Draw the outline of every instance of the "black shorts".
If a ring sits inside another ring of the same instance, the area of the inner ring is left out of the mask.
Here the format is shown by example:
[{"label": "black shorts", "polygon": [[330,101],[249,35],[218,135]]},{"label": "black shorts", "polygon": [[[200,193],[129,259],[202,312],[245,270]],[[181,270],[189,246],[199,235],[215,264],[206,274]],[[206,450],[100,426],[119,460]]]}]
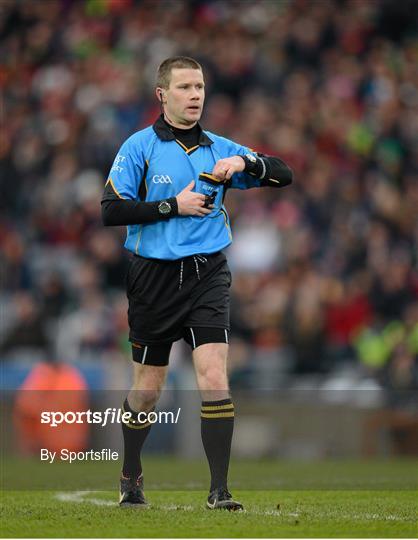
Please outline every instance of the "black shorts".
[{"label": "black shorts", "polygon": [[[134,256],[131,261],[127,276],[127,294],[129,303],[128,316],[130,330],[129,339],[133,344],[134,359],[143,363],[155,365],[167,365],[168,355],[173,342],[183,338],[192,346],[196,346],[196,331],[201,335],[208,336],[205,342],[228,341],[229,321],[229,290],[231,283],[231,274],[225,256],[221,251],[210,255],[197,255],[174,261],[165,261]],[[160,348],[159,358],[155,358],[155,350]],[[143,362],[144,350],[147,357]],[[221,339],[215,336],[225,336]]]}]

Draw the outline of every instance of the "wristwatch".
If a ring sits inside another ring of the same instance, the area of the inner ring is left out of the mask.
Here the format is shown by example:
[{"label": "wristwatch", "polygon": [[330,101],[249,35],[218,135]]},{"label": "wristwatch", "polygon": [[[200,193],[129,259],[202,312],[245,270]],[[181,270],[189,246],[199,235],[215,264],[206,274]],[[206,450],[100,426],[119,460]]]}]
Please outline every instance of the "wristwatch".
[{"label": "wristwatch", "polygon": [[160,214],[164,215],[164,216],[168,214],[172,211],[172,207],[170,203],[168,201],[164,200],[158,204],[158,210]]},{"label": "wristwatch", "polygon": [[257,159],[253,154],[249,153],[240,157],[244,158],[243,159],[245,163],[245,172],[255,176],[259,170],[258,164],[257,163]]},{"label": "wristwatch", "polygon": [[252,163],[255,164],[257,162],[257,158],[252,154],[250,153],[246,153],[244,157],[244,161],[248,160]]},{"label": "wristwatch", "polygon": [[262,180],[263,180],[266,175],[266,166],[263,159],[257,157],[250,153],[245,154],[247,155],[241,156],[244,160],[245,164],[245,168],[244,171],[249,174]]}]

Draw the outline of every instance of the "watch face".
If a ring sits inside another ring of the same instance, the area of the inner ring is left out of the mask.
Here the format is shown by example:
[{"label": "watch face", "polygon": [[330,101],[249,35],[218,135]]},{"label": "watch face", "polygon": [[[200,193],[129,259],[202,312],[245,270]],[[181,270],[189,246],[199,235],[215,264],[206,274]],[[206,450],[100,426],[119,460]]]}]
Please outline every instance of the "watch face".
[{"label": "watch face", "polygon": [[244,156],[250,161],[254,163],[256,163],[256,157],[253,155],[249,153]]},{"label": "watch face", "polygon": [[161,214],[167,214],[171,212],[171,205],[167,201],[163,201],[158,205],[158,209]]}]

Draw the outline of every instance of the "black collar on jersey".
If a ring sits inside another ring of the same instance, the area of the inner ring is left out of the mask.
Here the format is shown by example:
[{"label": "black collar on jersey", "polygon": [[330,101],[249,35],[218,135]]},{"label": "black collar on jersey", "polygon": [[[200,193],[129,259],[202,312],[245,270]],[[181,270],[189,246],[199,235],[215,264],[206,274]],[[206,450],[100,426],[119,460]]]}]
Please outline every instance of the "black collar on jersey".
[{"label": "black collar on jersey", "polygon": [[[159,138],[164,141],[169,141],[177,139],[174,134],[164,120],[163,115],[160,115],[154,124],[153,128]],[[213,144],[213,142],[200,127],[200,124],[198,124],[201,130],[199,140],[199,146],[207,146]]]}]

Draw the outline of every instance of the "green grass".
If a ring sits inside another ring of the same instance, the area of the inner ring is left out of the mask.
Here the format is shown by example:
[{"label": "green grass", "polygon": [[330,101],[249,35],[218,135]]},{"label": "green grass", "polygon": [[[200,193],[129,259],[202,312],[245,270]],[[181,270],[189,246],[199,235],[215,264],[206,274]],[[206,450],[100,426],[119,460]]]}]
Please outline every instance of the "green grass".
[{"label": "green grass", "polygon": [[[51,492],[12,492],[3,494],[1,533],[3,537],[158,537],[257,537],[415,537],[417,533],[416,519],[417,515],[416,493],[408,491],[399,492],[365,491],[302,491],[235,491],[234,495],[245,504],[246,513],[230,513],[223,511],[208,511],[203,508],[206,492],[198,491],[149,491],[148,495],[151,505],[149,509],[119,509],[115,503],[116,492],[68,492],[59,494]],[[57,500],[60,495],[74,500]]]},{"label": "green grass", "polygon": [[146,457],[144,461],[147,496],[151,504],[147,509],[120,509],[117,504],[117,481],[120,463],[68,464],[45,465],[33,460],[3,459],[0,536],[8,538],[23,537],[106,537],[170,537],[222,538],[237,537],[389,537],[417,537],[417,460],[347,462],[337,461],[302,463],[278,461],[234,461],[231,465],[230,484],[233,495],[245,505],[246,513],[212,512],[204,508],[207,491],[208,474],[205,462]]},{"label": "green grass", "polygon": [[[244,460],[232,459],[229,476],[231,486],[235,489],[268,490],[416,490],[418,486],[418,461],[413,459],[348,461],[329,460],[313,462],[306,462],[283,460]],[[37,459],[2,458],[1,488],[8,490],[113,490],[121,468],[121,462],[75,462],[71,464],[59,461],[52,464],[41,462]],[[146,455],[143,459],[147,489],[182,490],[186,489],[205,490],[208,485],[208,468],[204,459],[187,461],[169,457],[151,457]]]}]

